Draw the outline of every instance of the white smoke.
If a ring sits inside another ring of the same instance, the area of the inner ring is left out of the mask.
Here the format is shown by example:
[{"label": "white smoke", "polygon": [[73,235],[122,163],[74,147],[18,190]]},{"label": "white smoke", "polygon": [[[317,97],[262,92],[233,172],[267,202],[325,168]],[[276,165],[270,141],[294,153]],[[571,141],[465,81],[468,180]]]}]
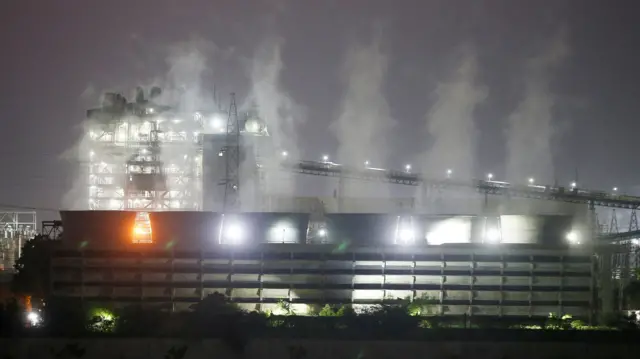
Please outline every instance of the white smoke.
[{"label": "white smoke", "polygon": [[469,49],[465,48],[455,70],[448,80],[439,84],[435,92],[437,100],[426,115],[428,123],[427,129],[433,140],[432,144],[424,159],[424,169],[427,175],[443,179],[449,169],[456,178],[467,179],[471,178],[474,172],[476,148],[476,127],[474,121],[474,109],[486,99],[488,90],[484,87],[476,84],[476,80],[478,69],[477,59],[475,53]]},{"label": "white smoke", "polygon": [[509,117],[509,126],[507,134],[507,166],[506,170],[507,180],[516,183],[525,183],[530,176],[540,183],[551,183],[554,179],[554,170],[552,150],[552,141],[554,133],[553,114],[553,108],[555,104],[555,98],[550,88],[551,72],[568,56],[568,50],[565,31],[559,31],[543,52],[538,56],[529,60],[526,65],[524,97],[516,109]]},{"label": "white smoke", "polygon": [[[364,166],[365,161],[369,161],[372,166],[383,167],[387,159],[389,133],[395,122],[391,118],[388,104],[384,94],[385,79],[388,66],[388,60],[381,48],[380,38],[376,35],[369,44],[358,44],[348,49],[343,70],[343,76],[346,80],[346,92],[343,98],[342,108],[338,120],[332,123],[330,127],[337,137],[339,144],[337,151],[337,162],[353,166]],[[341,195],[352,196],[366,195],[367,187],[361,183],[346,182]]]},{"label": "white smoke", "polygon": [[[300,158],[300,153],[297,132],[297,126],[304,121],[304,114],[302,110],[284,89],[281,83],[281,75],[284,68],[282,57],[283,39],[276,37],[267,37],[257,49],[250,67],[251,93],[248,106],[256,106],[259,116],[266,124],[270,137],[267,143],[263,142],[259,149],[259,156],[266,168],[275,168],[282,160],[291,160]],[[269,171],[264,177],[262,190],[264,195],[278,195],[293,196],[295,189],[295,181],[293,176],[289,173],[274,171]],[[287,153],[286,159],[282,154]]]},{"label": "white smoke", "polygon": [[[200,130],[192,116],[181,118],[180,114],[192,114],[198,111],[209,111],[217,108],[213,96],[211,83],[213,79],[211,68],[211,59],[228,58],[232,50],[221,51],[213,44],[207,41],[196,39],[169,47],[169,52],[166,58],[167,71],[165,75],[150,80],[127,84],[126,88],[131,89],[138,85],[142,87],[146,99],[149,99],[150,90],[153,85],[162,88],[161,95],[151,100],[156,104],[171,106],[176,115],[170,118],[160,117],[163,126],[173,126],[175,131],[180,131],[191,136]],[[69,191],[62,199],[63,208],[86,209],[89,205],[87,198],[89,189],[88,162],[105,158],[108,164],[118,168],[129,158],[137,152],[130,148],[124,148],[125,153],[116,160],[123,163],[111,163],[115,157],[103,146],[92,146],[90,129],[95,128],[88,119],[82,122],[83,134],[77,143],[63,154],[63,158],[79,163],[79,171]],[[161,159],[166,165],[174,164],[192,169],[200,154],[195,146],[187,144],[183,146],[164,146],[161,150]],[[124,177],[116,176],[113,183],[125,183]],[[126,99],[130,102],[135,101],[135,95],[128,95]],[[170,191],[177,183],[167,183]],[[99,102],[94,100],[92,107],[99,107]],[[105,193],[106,197],[119,195],[117,194]],[[175,201],[184,201],[184,198],[176,198]],[[138,120],[133,120],[129,122],[137,124]],[[190,206],[196,203],[180,204]],[[188,201],[200,201],[194,198]],[[126,92],[115,90],[114,92]]]}]

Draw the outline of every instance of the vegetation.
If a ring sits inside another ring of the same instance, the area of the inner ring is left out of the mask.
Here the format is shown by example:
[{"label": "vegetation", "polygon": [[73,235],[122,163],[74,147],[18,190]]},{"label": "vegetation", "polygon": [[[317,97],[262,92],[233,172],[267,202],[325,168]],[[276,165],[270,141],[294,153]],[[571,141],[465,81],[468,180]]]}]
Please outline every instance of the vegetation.
[{"label": "vegetation", "polygon": [[249,335],[272,335],[268,333],[287,333],[294,336],[312,333],[316,335],[366,335],[370,337],[429,335],[443,328],[476,328],[513,329],[547,331],[580,331],[589,330],[636,329],[636,322],[622,317],[612,318],[601,326],[589,326],[584,322],[567,315],[550,314],[546,319],[515,322],[507,318],[490,318],[478,316],[439,316],[439,306],[436,299],[425,294],[414,298],[388,298],[388,304],[373,306],[357,312],[349,305],[330,305],[311,306],[303,313],[297,313],[302,310],[283,300],[277,303],[272,311],[243,311],[224,294],[215,293],[194,304],[189,312],[171,313],[167,308],[132,306],[118,309],[95,307],[68,299],[46,299],[45,295],[49,280],[49,252],[54,243],[43,237],[37,237],[26,243],[22,256],[15,267],[17,271],[13,284],[14,289],[20,293],[45,300],[41,313],[41,320],[36,327],[27,328],[25,310],[17,301],[0,306],[0,335],[18,335],[23,332],[65,336],[95,335],[144,336],[203,336],[223,338],[233,348],[241,350]]}]

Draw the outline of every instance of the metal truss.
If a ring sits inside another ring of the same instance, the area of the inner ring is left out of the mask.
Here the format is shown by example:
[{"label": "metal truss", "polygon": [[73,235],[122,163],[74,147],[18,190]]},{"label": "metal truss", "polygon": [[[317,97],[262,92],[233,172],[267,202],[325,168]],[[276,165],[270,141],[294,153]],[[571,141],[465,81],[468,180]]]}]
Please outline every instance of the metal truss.
[{"label": "metal truss", "polygon": [[303,174],[332,177],[340,177],[368,181],[372,181],[412,186],[425,185],[438,188],[465,188],[472,189],[480,193],[499,196],[546,200],[606,207],[629,209],[636,209],[640,207],[640,197],[621,195],[586,189],[536,185],[515,185],[504,182],[481,180],[464,181],[451,179],[434,179],[425,177],[415,173],[387,170],[363,168],[352,168],[329,162],[302,161],[291,163],[283,163],[283,169]]},{"label": "metal truss", "polygon": [[232,92],[226,131],[226,135],[224,152],[225,160],[225,178],[223,182],[225,186],[223,208],[224,213],[236,211],[240,208],[240,143],[240,124],[238,120],[238,116],[235,96]]},{"label": "metal truss", "polygon": [[52,221],[42,221],[42,234],[50,239],[54,240],[59,239],[63,232],[62,221],[58,220]]}]

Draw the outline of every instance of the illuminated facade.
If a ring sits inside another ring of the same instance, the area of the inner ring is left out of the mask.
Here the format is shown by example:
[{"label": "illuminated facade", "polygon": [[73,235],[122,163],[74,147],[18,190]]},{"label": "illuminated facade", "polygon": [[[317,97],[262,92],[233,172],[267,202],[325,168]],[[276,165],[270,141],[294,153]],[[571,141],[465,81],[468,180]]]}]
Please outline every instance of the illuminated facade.
[{"label": "illuminated facade", "polygon": [[[155,104],[152,99],[146,101],[140,92],[136,102],[131,103],[118,94],[105,94],[102,107],[87,111],[88,127],[86,138],[88,157],[88,175],[89,179],[88,198],[88,208],[92,210],[142,210],[147,211],[170,210],[201,210],[202,174],[202,139],[205,117],[201,113],[180,114],[168,107]],[[160,90],[152,90],[151,95],[158,95]]]},{"label": "illuminated facade", "polygon": [[[131,228],[136,226],[138,216],[134,212],[100,211],[62,212],[65,233],[60,250],[54,255],[52,285],[56,296],[81,298],[86,301],[115,304],[140,303],[163,306],[171,310],[186,310],[190,305],[215,292],[224,293],[246,310],[277,310],[278,301],[290,302],[295,312],[304,315],[311,306],[328,304],[352,304],[356,309],[399,299],[428,297],[435,300],[432,314],[448,315],[529,316],[547,317],[550,313],[572,314],[577,317],[591,318],[598,309],[598,290],[595,259],[588,246],[572,244],[566,237],[567,230],[573,229],[573,218],[565,216],[517,219],[531,223],[530,227],[507,235],[503,228],[488,228],[485,217],[451,217],[350,214],[328,214],[320,227],[311,227],[311,215],[300,213],[244,213],[228,215],[212,212],[151,212],[149,216],[153,237],[153,243],[131,243]],[[90,238],[85,248],[77,249]]]}]

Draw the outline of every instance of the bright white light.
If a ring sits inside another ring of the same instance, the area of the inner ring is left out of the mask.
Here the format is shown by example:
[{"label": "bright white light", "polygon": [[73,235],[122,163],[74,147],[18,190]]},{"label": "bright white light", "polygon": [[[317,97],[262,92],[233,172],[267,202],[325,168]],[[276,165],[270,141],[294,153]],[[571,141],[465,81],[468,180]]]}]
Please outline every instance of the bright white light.
[{"label": "bright white light", "polygon": [[148,150],[143,148],[142,150],[141,148],[141,152],[143,155],[148,153]]},{"label": "bright white light", "polygon": [[572,232],[567,233],[566,238],[570,243],[575,244],[580,244],[580,238],[579,234],[575,231],[570,231]]},{"label": "bright white light", "polygon": [[493,179],[493,174],[492,173],[488,173],[487,176],[487,177],[489,180]]},{"label": "bright white light", "polygon": [[571,185],[572,188],[574,188],[578,185],[577,184],[576,182],[572,182]]},{"label": "bright white light", "polygon": [[224,126],[224,120],[221,116],[217,115],[214,115],[210,122],[212,128],[216,130],[222,130]]},{"label": "bright white light", "polygon": [[414,231],[409,228],[405,228],[400,230],[398,234],[398,238],[401,242],[406,243],[412,242],[414,237]]},{"label": "bright white light", "polygon": [[448,175],[446,176],[451,176],[452,174],[452,169],[447,169],[446,174]]},{"label": "bright white light", "polygon": [[485,241],[489,243],[498,243],[500,240],[501,233],[500,232],[497,228],[491,228],[486,230],[485,237]]},{"label": "bright white light", "polygon": [[533,184],[535,180],[533,179],[535,178],[529,178],[528,180],[529,184]]},{"label": "bright white light", "polygon": [[429,245],[439,245],[447,243],[470,243],[471,223],[467,220],[456,218],[451,218],[445,220],[439,221],[432,227],[426,237],[427,241]]},{"label": "bright white light", "polygon": [[89,153],[90,157],[92,157],[96,154],[95,153],[94,151],[90,151]]},{"label": "bright white light", "polygon": [[283,156],[281,157],[287,157],[288,156],[288,152],[286,151],[282,151],[281,155]]},{"label": "bright white light", "polygon": [[617,187],[613,187],[613,191],[615,192],[619,190],[618,189]]},{"label": "bright white light", "polygon": [[365,167],[368,167],[370,163],[367,159],[364,163]]},{"label": "bright white light", "polygon": [[328,234],[327,233],[326,229],[323,228],[318,231],[318,236],[320,237],[324,237]]},{"label": "bright white light", "polygon": [[226,237],[232,241],[234,242],[238,242],[242,240],[243,234],[243,230],[241,226],[235,223],[233,223],[228,226],[226,230]]},{"label": "bright white light", "polygon": [[27,315],[27,320],[28,320],[30,325],[32,326],[36,326],[40,323],[41,319],[39,314],[35,312],[28,312]]},{"label": "bright white light", "polygon": [[219,151],[218,156],[221,157],[224,155],[223,151]]},{"label": "bright white light", "polygon": [[323,161],[325,162],[329,161],[329,156],[327,155],[323,155],[322,158]]},{"label": "bright white light", "polygon": [[405,167],[406,172],[407,171],[410,171],[412,167],[411,164],[407,164]]},{"label": "bright white light", "polygon": [[115,199],[111,199],[110,202],[110,208],[113,209],[120,209],[120,203],[119,201]]}]

